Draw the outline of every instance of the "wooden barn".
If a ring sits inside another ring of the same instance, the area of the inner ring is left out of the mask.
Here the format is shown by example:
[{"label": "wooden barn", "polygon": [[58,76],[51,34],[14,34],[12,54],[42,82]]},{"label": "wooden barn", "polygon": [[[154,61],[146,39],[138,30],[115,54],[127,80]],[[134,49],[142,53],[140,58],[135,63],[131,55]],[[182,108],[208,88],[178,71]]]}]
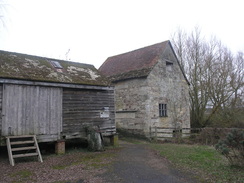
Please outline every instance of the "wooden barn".
[{"label": "wooden barn", "polygon": [[100,74],[98,70],[92,65],[78,63],[35,56],[4,51],[0,51],[0,145],[5,145],[5,136],[32,135],[36,135],[38,142],[47,142],[56,141],[60,139],[68,139],[86,137],[86,132],[85,128],[88,126],[99,126],[104,136],[112,137],[116,132],[115,125],[114,102],[114,88],[110,85],[108,80]]}]

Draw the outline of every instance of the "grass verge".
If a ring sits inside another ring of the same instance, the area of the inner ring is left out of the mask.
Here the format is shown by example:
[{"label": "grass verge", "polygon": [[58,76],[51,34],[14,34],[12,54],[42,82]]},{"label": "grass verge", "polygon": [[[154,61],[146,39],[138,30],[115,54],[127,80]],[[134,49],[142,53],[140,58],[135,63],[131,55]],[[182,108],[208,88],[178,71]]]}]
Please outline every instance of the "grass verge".
[{"label": "grass verge", "polygon": [[30,177],[32,176],[32,172],[28,170],[23,170],[16,172],[12,174],[11,173],[11,177],[15,178],[17,180],[12,181],[12,183],[23,183],[27,181],[31,181]]},{"label": "grass verge", "polygon": [[151,144],[151,147],[156,150],[159,151],[160,155],[168,159],[174,166],[183,170],[189,172],[193,173],[196,178],[198,178],[199,182],[234,182],[238,183],[240,182],[244,182],[244,167],[234,167],[229,165],[226,159],[220,154],[212,147],[208,146],[189,145],[175,144],[166,144]]}]

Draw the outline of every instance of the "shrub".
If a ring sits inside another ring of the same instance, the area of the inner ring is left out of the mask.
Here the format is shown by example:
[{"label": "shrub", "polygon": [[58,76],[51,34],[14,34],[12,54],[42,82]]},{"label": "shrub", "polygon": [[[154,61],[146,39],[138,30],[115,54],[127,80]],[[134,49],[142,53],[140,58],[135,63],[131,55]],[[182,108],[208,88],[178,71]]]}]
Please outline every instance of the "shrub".
[{"label": "shrub", "polygon": [[207,145],[215,145],[220,139],[224,139],[227,133],[230,132],[230,129],[224,128],[202,128],[200,132],[196,134],[196,133],[191,135],[190,138],[194,143],[197,143]]},{"label": "shrub", "polygon": [[219,141],[215,146],[216,150],[217,150],[223,155],[227,158],[231,165],[236,165],[243,166],[244,164],[244,131],[239,130],[234,130],[228,134],[224,140],[219,140]]}]

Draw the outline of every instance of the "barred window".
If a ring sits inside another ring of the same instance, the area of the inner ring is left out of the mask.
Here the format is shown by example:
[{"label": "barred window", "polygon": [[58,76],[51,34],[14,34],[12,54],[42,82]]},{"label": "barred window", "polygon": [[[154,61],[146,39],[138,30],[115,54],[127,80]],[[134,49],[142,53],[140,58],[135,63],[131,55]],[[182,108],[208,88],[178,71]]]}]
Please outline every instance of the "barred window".
[{"label": "barred window", "polygon": [[159,117],[167,117],[167,104],[159,104]]}]

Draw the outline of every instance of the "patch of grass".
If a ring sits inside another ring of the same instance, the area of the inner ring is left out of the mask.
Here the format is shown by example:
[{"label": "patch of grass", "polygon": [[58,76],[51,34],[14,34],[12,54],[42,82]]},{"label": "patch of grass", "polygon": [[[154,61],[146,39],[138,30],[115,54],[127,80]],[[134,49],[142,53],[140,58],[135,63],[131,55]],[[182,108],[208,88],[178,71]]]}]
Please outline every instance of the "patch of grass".
[{"label": "patch of grass", "polygon": [[16,172],[12,174],[11,173],[11,177],[15,178],[16,180],[13,181],[13,183],[23,183],[27,181],[30,181],[31,179],[30,177],[32,176],[32,172],[28,170],[22,170],[17,172]]},{"label": "patch of grass", "polygon": [[53,169],[60,170],[73,166],[80,165],[84,165],[84,168],[88,169],[93,168],[97,169],[102,167],[105,166],[109,165],[110,159],[114,157],[116,155],[112,152],[108,152],[104,151],[106,152],[92,152],[82,153],[77,157],[73,159],[73,158],[66,162],[62,162],[59,164],[52,166]]},{"label": "patch of grass", "polygon": [[134,144],[143,144],[147,142],[143,139],[144,140],[142,140],[134,138],[128,137],[123,137],[121,138],[120,139],[120,140]]},{"label": "patch of grass", "polygon": [[75,162],[75,164],[80,163],[84,164],[85,166],[86,164],[86,168],[99,168],[109,165],[107,160],[108,160],[114,157],[116,155],[113,153],[104,152],[102,153],[91,153],[93,154],[88,153],[84,156],[80,158],[78,162]]},{"label": "patch of grass", "polygon": [[205,182],[244,182],[244,167],[236,167],[230,166],[226,160],[212,147],[208,146],[189,145],[175,144],[153,144],[150,146],[159,151],[161,155],[165,157],[172,162],[172,164],[181,169],[191,172],[195,172],[195,176],[201,180]]},{"label": "patch of grass", "polygon": [[66,169],[64,168],[71,166],[69,165],[55,165],[51,168],[58,170],[59,170]]},{"label": "patch of grass", "polygon": [[106,164],[100,163],[90,163],[89,166],[91,168],[95,168],[96,169],[101,168],[105,166],[106,166]]}]

